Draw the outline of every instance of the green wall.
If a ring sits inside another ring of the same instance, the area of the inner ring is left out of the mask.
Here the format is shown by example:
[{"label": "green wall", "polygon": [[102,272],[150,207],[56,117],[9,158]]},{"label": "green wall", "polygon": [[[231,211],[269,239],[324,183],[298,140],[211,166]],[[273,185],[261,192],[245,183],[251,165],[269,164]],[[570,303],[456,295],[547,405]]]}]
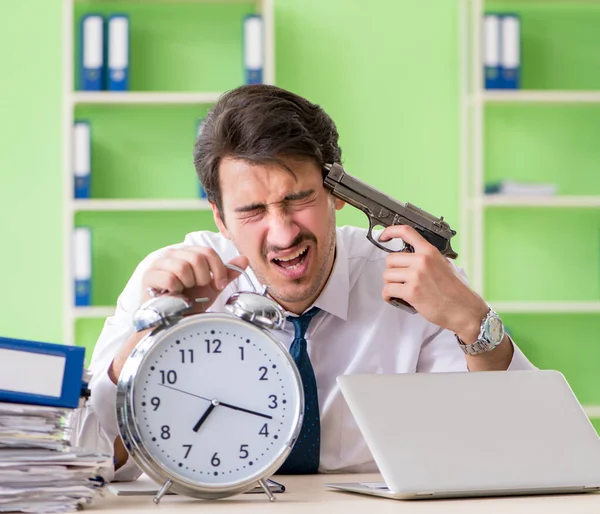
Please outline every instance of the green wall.
[{"label": "green wall", "polygon": [[62,270],[61,195],[61,13],[61,0],[37,0],[18,2],[1,2],[0,7],[0,64],[3,70],[0,80],[0,282],[3,286],[0,298],[0,335],[56,341],[61,340],[61,274]]},{"label": "green wall", "polygon": [[[276,5],[276,57],[277,83],[323,105],[337,122],[346,166],[351,172],[398,197],[446,217],[452,225],[458,225],[458,46],[457,5],[453,0],[431,2],[374,0],[365,11],[363,2],[302,0],[277,0]],[[6,336],[61,341],[62,234],[61,229],[61,0],[25,0],[0,6],[0,44],[3,69],[12,71],[0,80],[2,108],[0,165],[1,271],[4,292],[0,298],[0,333]],[[132,88],[148,90],[225,89],[241,82],[239,17],[249,6],[196,4],[164,5],[98,1],[76,4],[77,16],[89,8],[95,12],[132,11]],[[207,110],[203,107],[82,106],[77,108],[76,117],[93,120],[93,197],[193,197],[196,188],[191,156],[196,120]],[[212,224],[206,213],[156,213],[152,214],[80,213],[76,222],[94,227],[94,263],[97,273],[93,285],[93,302],[98,305],[113,303],[138,261],[150,250],[181,239],[186,232]],[[99,321],[78,321],[79,342],[90,344],[89,337],[98,331]],[[366,225],[363,214],[346,207],[339,222]]]},{"label": "green wall", "polygon": [[[371,0],[276,0],[276,53],[277,83],[322,105],[338,123],[345,166],[352,173],[401,200],[411,202],[459,226],[459,63],[458,0]],[[0,84],[0,282],[0,335],[61,342],[62,233],[61,228],[61,0],[24,0],[0,5],[0,64],[4,71]],[[598,300],[600,296],[600,215],[596,209],[490,209],[486,217],[486,299],[491,300]],[[229,89],[241,82],[239,17],[252,5],[144,4],[98,0],[76,5],[77,16],[86,10],[132,12],[132,87],[143,90]],[[93,121],[94,198],[193,197],[197,188],[190,155],[197,121],[207,107],[80,106],[75,116]],[[486,180],[508,178],[557,182],[561,194],[600,194],[599,146],[600,110],[597,106],[495,105],[485,109]],[[597,48],[600,6],[563,1],[548,5],[499,2],[488,7],[520,12],[523,23],[523,86],[529,89],[600,89],[600,53]],[[94,305],[112,305],[139,260],[153,249],[180,240],[186,232],[213,225],[208,212],[118,213],[78,213],[76,223],[94,227]],[[514,337],[537,366],[561,369],[583,402],[599,404],[597,332],[598,314],[560,315],[513,314],[504,317]],[[80,320],[77,324],[77,343],[92,347],[103,320]],[[365,226],[364,214],[347,207],[340,213],[339,222]],[[452,245],[460,251],[461,234]]]}]

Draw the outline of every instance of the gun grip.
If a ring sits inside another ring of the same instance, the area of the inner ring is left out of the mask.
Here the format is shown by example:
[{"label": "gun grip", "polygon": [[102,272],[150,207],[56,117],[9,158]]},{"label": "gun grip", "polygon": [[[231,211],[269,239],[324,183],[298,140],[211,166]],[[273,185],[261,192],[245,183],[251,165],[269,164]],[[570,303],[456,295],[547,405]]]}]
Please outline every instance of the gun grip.
[{"label": "gun grip", "polygon": [[391,298],[389,302],[392,306],[396,307],[405,311],[411,314],[415,314],[417,311],[407,302],[401,299],[397,298]]}]

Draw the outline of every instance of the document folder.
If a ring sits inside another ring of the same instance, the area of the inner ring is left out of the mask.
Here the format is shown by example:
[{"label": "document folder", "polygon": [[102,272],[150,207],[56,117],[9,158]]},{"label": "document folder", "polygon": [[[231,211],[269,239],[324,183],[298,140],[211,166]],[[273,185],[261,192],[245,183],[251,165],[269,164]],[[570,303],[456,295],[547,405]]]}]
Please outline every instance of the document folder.
[{"label": "document folder", "polygon": [[15,339],[0,337],[0,401],[70,408],[78,407],[80,397],[86,386],[83,382],[84,361],[85,351],[83,347]]}]

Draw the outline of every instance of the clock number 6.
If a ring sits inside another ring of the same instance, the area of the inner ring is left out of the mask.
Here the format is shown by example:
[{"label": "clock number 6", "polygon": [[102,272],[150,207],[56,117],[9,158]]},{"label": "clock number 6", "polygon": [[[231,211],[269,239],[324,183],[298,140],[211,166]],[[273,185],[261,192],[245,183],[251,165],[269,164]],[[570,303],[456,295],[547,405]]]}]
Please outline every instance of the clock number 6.
[{"label": "clock number 6", "polygon": [[217,467],[219,466],[221,462],[219,458],[217,457],[218,453],[218,452],[214,454],[211,460],[211,464],[215,467]]}]

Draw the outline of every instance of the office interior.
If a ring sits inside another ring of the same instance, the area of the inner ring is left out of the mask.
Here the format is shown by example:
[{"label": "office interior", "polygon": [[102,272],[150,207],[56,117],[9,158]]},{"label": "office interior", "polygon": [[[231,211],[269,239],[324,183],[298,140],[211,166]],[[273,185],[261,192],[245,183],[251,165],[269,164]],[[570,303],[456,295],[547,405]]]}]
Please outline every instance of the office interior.
[{"label": "office interior", "polygon": [[[346,170],[402,202],[409,202],[445,219],[458,232],[452,243],[472,284],[501,315],[511,336],[536,367],[562,371],[598,431],[600,427],[600,348],[597,337],[600,326],[600,151],[600,55],[599,49],[600,3],[571,0],[371,0],[272,0],[269,50],[273,52],[269,80],[323,106],[337,124]],[[0,5],[0,53],[3,72],[0,81],[0,185],[1,253],[0,336],[85,346],[88,363],[101,328],[137,263],[152,250],[180,241],[190,231],[214,228],[211,212],[201,200],[191,154],[199,123],[219,94],[245,82],[242,19],[256,8],[254,2],[55,0],[24,0]],[[93,12],[106,16],[125,12],[130,22],[128,91],[82,91],[78,60],[82,17]],[[518,18],[518,62],[512,84],[486,86],[483,12]],[[89,305],[74,305],[71,236],[76,226],[91,228],[91,294]],[[91,185],[88,199],[73,198],[72,126],[77,119],[91,122]],[[368,226],[365,215],[347,205],[338,215],[338,225]]]}]

